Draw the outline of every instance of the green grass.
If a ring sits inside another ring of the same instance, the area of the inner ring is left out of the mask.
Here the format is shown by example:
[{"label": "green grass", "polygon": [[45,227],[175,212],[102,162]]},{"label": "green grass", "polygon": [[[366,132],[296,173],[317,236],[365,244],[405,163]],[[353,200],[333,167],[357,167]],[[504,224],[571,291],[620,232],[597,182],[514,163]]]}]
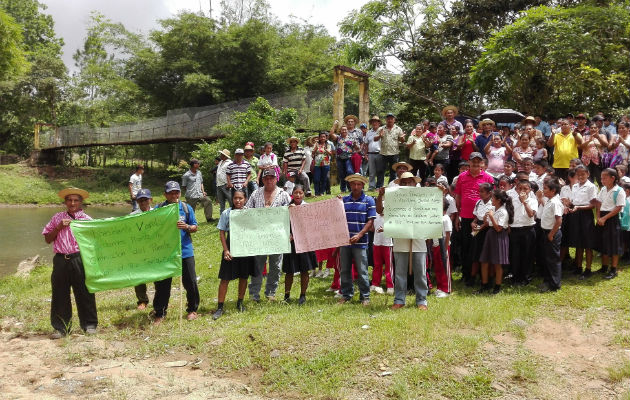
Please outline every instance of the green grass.
[{"label": "green grass", "polygon": [[[180,290],[173,290],[167,320],[159,327],[151,327],[148,313],[135,310],[136,299],[132,288],[97,293],[100,338],[125,344],[123,348],[85,351],[75,345],[72,338],[65,339],[66,359],[61,361],[71,365],[98,358],[161,356],[174,352],[203,358],[202,370],[215,375],[234,374],[255,376],[255,391],[275,397],[293,398],[341,399],[369,394],[371,398],[410,399],[425,398],[472,399],[494,398],[503,395],[494,386],[505,369],[509,382],[502,380],[501,384],[526,389],[543,381],[538,359],[523,348],[522,343],[527,338],[527,330],[512,323],[516,317],[530,324],[543,317],[572,321],[583,315],[584,325],[589,325],[603,313],[617,334],[612,336],[611,346],[628,347],[628,315],[630,311],[629,272],[622,269],[619,278],[607,282],[598,276],[586,282],[571,278],[564,280],[562,291],[540,295],[534,285],[518,289],[507,286],[498,296],[476,296],[457,279],[454,283],[454,295],[443,299],[429,298],[429,312],[421,312],[410,306],[396,312],[388,310],[394,301],[391,296],[373,295],[370,307],[362,307],[357,303],[340,306],[327,290],[331,279],[312,278],[305,305],[263,302],[258,304],[246,300],[246,313],[235,312],[236,284],[230,284],[226,305],[226,314],[216,322],[207,314],[215,310],[221,249],[216,227],[202,222],[199,232],[194,235],[197,274],[201,276],[201,318],[192,322],[183,321],[180,331],[179,314]],[[23,324],[20,330],[49,334],[50,266],[44,266],[34,271],[28,279],[6,277],[0,280],[0,319],[14,318]],[[495,342],[493,337],[504,332],[510,333],[519,343],[506,365],[493,365],[484,346]],[[630,373],[626,362],[610,368],[608,374],[611,383],[627,379]],[[294,300],[299,296],[299,280],[295,281],[292,293]],[[203,221],[202,211],[197,210],[198,220]],[[281,278],[278,294],[282,294],[283,282]],[[74,331],[79,330],[75,313]],[[392,375],[381,376],[384,371]]]}]

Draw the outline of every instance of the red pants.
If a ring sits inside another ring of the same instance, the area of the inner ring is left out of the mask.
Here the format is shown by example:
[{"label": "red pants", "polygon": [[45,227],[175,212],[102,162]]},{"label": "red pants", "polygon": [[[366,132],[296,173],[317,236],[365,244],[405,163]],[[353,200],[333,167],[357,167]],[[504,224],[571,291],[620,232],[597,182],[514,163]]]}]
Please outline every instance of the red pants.
[{"label": "red pants", "polygon": [[392,288],[394,287],[392,279],[391,258],[391,247],[387,246],[383,246],[373,245],[373,273],[372,286],[380,286],[382,278],[383,272],[383,266],[385,267],[385,271],[386,284],[387,288]]},{"label": "red pants", "polygon": [[336,248],[327,248],[329,249],[316,250],[315,252],[318,264],[319,263],[323,261],[326,261],[326,267],[329,268],[336,268],[337,262],[337,258],[333,256],[333,252]]},{"label": "red pants", "polygon": [[446,251],[446,257],[443,257],[441,247],[432,247],[432,255],[433,267],[438,289],[444,292],[449,293],[451,292],[451,271],[449,257],[450,247]]},{"label": "red pants", "polygon": [[[337,290],[341,290],[340,283],[340,270],[338,262],[335,267],[335,270],[332,284],[331,285],[331,289]],[[358,274],[355,267],[354,262],[352,264],[352,277],[354,281],[358,278]]]},{"label": "red pants", "polygon": [[351,162],[355,173],[359,173],[361,172],[362,160],[363,160],[362,156],[358,153],[354,153],[351,157]]}]

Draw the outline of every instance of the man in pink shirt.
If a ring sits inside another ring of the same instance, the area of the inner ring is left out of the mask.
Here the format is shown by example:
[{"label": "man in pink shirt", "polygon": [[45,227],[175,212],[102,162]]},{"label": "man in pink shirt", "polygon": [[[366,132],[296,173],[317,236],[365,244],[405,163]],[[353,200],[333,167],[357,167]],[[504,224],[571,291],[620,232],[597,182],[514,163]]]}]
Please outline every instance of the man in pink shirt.
[{"label": "man in pink shirt", "polygon": [[458,178],[455,190],[455,197],[458,211],[461,219],[461,223],[456,222],[456,229],[461,231],[460,235],[461,239],[462,269],[463,278],[467,286],[473,286],[475,277],[471,277],[472,259],[471,261],[472,247],[472,231],[471,224],[474,218],[473,213],[474,207],[476,203],[480,198],[479,191],[479,186],[483,183],[489,183],[494,186],[494,178],[481,169],[483,158],[479,152],[472,152],[469,161],[470,166],[469,170],[460,174]]},{"label": "man in pink shirt", "polygon": [[81,328],[88,334],[95,334],[98,322],[95,295],[88,292],[85,282],[85,273],[77,242],[69,226],[72,220],[92,220],[82,209],[83,200],[89,197],[88,191],[75,188],[62,189],[58,194],[60,198],[64,199],[66,210],[55,214],[44,228],[42,232],[47,243],[53,243],[53,249],[55,253],[53,260],[53,270],[51,276],[52,291],[51,312],[51,324],[55,330],[52,336],[53,340],[64,337],[70,332],[72,320],[72,307],[70,295],[71,287],[74,294]]}]

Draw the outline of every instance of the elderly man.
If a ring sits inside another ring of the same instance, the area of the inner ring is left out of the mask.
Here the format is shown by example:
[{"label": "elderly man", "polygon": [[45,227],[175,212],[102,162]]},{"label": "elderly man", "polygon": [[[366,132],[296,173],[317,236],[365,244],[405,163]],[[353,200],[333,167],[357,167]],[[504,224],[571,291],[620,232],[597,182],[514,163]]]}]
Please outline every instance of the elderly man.
[{"label": "elderly man", "polygon": [[[276,207],[288,206],[291,200],[289,194],[284,190],[277,186],[277,178],[275,169],[266,169],[262,174],[263,186],[256,190],[249,198],[246,204],[246,208],[253,208]],[[275,295],[278,285],[283,257],[283,254],[274,254],[269,256],[265,255],[256,256],[256,262],[258,270],[262,272],[268,257],[269,258],[267,279],[265,289],[265,295],[269,301],[275,301]],[[262,287],[262,273],[257,276],[251,277],[249,288],[249,294],[251,299],[257,302],[260,302],[260,291]]]},{"label": "elderly man", "polygon": [[472,223],[474,219],[473,213],[476,202],[480,199],[479,190],[479,186],[484,183],[494,184],[494,178],[481,169],[483,158],[479,152],[474,152],[470,154],[469,164],[469,170],[460,174],[458,178],[455,190],[455,198],[458,212],[461,218],[461,227],[456,220],[456,229],[461,231],[461,253],[463,257],[462,264],[462,274],[466,285],[470,286],[474,285],[474,277],[471,276],[472,266]]},{"label": "elderly man", "polygon": [[340,247],[340,265],[341,292],[342,297],[338,302],[342,304],[351,301],[354,294],[354,289],[352,275],[352,263],[353,259],[358,276],[359,299],[364,306],[369,305],[370,287],[367,268],[368,260],[368,233],[372,228],[376,216],[374,199],[366,195],[363,190],[369,180],[360,174],[353,174],[345,178],[349,184],[351,192],[348,196],[342,198],[344,205],[350,238],[350,245]]},{"label": "elderly man", "polygon": [[359,124],[359,119],[355,115],[349,114],[344,119],[344,123],[348,130],[348,136],[352,138],[356,143],[360,145],[363,140],[363,133],[357,125]]},{"label": "elderly man", "polygon": [[232,196],[235,190],[242,189],[247,193],[247,187],[248,183],[251,178],[251,173],[252,169],[250,164],[244,159],[244,150],[239,148],[235,150],[234,161],[226,168],[227,186],[231,191]]},{"label": "elderly man", "polygon": [[64,337],[70,332],[72,324],[72,307],[70,295],[71,288],[74,294],[80,325],[86,334],[95,334],[98,323],[95,295],[88,292],[85,282],[85,273],[77,242],[70,228],[71,220],[92,220],[82,209],[83,201],[89,197],[89,192],[76,188],[67,188],[58,192],[58,196],[64,200],[66,210],[55,214],[44,228],[42,232],[47,243],[53,243],[53,250],[55,254],[53,258],[53,268],[51,276],[52,295],[51,306],[51,324],[55,331],[51,337],[57,339]]},{"label": "elderly man", "polygon": [[[381,149],[380,153],[382,157],[385,170],[390,169],[393,165],[399,161],[400,148],[399,147],[401,143],[405,143],[405,135],[401,128],[395,125],[396,117],[390,113],[386,115],[386,125],[379,128],[373,140],[381,142]],[[396,179],[395,173],[392,169],[390,172],[390,182]]]},{"label": "elderly man", "polygon": [[219,152],[219,156],[221,159],[217,166],[216,179],[217,197],[217,201],[219,204],[220,210],[220,214],[222,214],[225,208],[225,202],[228,202],[229,207],[232,207],[232,201],[231,190],[227,186],[227,167],[231,164],[230,153],[227,149],[224,149]]},{"label": "elderly man", "polygon": [[578,147],[582,145],[583,141],[582,137],[577,131],[573,130],[569,121],[565,119],[559,120],[560,128],[560,132],[553,132],[547,142],[548,147],[554,146],[553,155],[553,167],[557,176],[566,181],[569,167],[571,159],[578,158]]},{"label": "elderly man", "polygon": [[377,115],[374,115],[369,121],[371,128],[366,134],[366,139],[368,159],[369,185],[369,190],[373,190],[383,186],[384,176],[384,168],[382,158],[380,154],[381,146],[380,141],[374,139],[376,138],[377,132],[381,125],[381,121]]},{"label": "elderly man", "polygon": [[486,144],[490,141],[492,136],[495,132],[494,131],[495,123],[491,119],[487,119],[482,120],[479,125],[482,129],[482,133],[475,138],[475,144],[479,150],[483,158],[486,158],[485,151]]},{"label": "elderly man", "polygon": [[[180,230],[181,238],[182,264],[182,282],[186,291],[187,305],[187,320],[193,320],[198,318],[197,312],[200,300],[200,296],[196,278],[194,251],[192,241],[191,234],[197,232],[198,227],[194,212],[191,207],[187,204],[180,202],[181,189],[178,183],[174,181],[170,181],[165,184],[165,189],[164,194],[167,200],[156,207],[160,207],[177,203],[179,211],[179,219],[176,226]],[[165,318],[170,298],[172,278],[168,278],[155,283],[155,292],[153,305],[154,309],[154,324],[158,326]]]},{"label": "elderly man", "polygon": [[400,177],[401,177],[403,173],[412,171],[413,169],[412,165],[408,163],[404,162],[399,162],[393,165],[391,170],[395,171],[395,174],[396,178],[395,179],[390,181],[387,187],[396,187],[401,185],[399,185]]},{"label": "elderly man", "polygon": [[455,119],[455,117],[458,113],[458,108],[452,105],[448,105],[442,109],[441,113],[444,119],[441,123],[444,127],[446,132],[449,133],[451,126],[455,126],[458,132],[460,133],[464,131],[463,126],[460,122]]},{"label": "elderly man", "polygon": [[[129,215],[139,214],[151,210],[151,205],[152,197],[151,193],[149,189],[141,189],[137,194],[136,198],[138,203],[138,209],[134,211]],[[146,284],[141,284],[134,287],[137,300],[137,310],[145,310],[149,302],[147,292],[147,288]]]},{"label": "elderly man", "polygon": [[[393,241],[393,248],[395,263],[395,274],[394,287],[395,295],[392,310],[396,310],[405,306],[407,290],[407,281],[409,270],[409,263],[411,259],[417,308],[421,310],[427,310],[427,295],[428,291],[426,271],[426,257],[427,249],[425,239],[401,239],[395,238]],[[404,172],[399,179],[399,186],[414,187],[421,182],[421,178],[415,177],[411,172]],[[386,189],[380,188],[376,203],[376,210],[381,215],[384,211],[383,197]]]},{"label": "elderly man", "polygon": [[212,210],[212,202],[208,197],[203,184],[203,179],[201,171],[199,170],[200,164],[199,160],[195,159],[191,159],[189,163],[190,169],[182,177],[182,187],[186,190],[185,194],[186,202],[196,211],[196,205],[200,203],[203,207],[206,220],[209,223],[213,221]]},{"label": "elderly man", "polygon": [[535,125],[536,123],[535,128],[536,129],[542,132],[545,138],[549,138],[551,134],[551,128],[549,124],[543,120],[540,114],[536,114],[534,115]]}]

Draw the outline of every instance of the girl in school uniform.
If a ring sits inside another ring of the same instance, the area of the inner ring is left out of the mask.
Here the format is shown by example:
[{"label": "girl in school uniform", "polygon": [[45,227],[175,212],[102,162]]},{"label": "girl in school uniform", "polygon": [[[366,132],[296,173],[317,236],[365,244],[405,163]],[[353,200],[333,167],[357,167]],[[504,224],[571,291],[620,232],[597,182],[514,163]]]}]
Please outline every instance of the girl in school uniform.
[{"label": "girl in school uniform", "polygon": [[571,264],[574,271],[578,267],[574,265],[569,253],[569,248],[572,247],[571,243],[575,242],[575,236],[581,234],[579,232],[570,231],[574,225],[575,214],[570,213],[570,207],[572,203],[573,195],[572,189],[573,185],[577,183],[577,178],[575,168],[570,168],[567,173],[567,181],[565,185],[561,187],[560,194],[559,193],[560,199],[564,206],[564,211],[561,229],[562,233],[561,248],[561,259],[565,268]]},{"label": "girl in school uniform", "polygon": [[[566,243],[567,247],[575,247],[576,251],[575,256],[576,270],[580,280],[586,279],[591,276],[591,268],[593,255],[592,250],[594,243],[595,228],[592,211],[596,204],[597,194],[597,189],[593,182],[589,179],[589,170],[585,165],[580,165],[574,169],[577,182],[572,185],[572,192],[571,201],[569,205],[569,225],[566,230],[563,227],[563,236],[569,237]],[[585,253],[586,263],[585,270],[582,272],[582,263]]]},{"label": "girl in school uniform", "polygon": [[447,186],[448,186],[448,180],[445,174],[445,167],[441,164],[436,164],[434,168],[434,177],[432,177],[436,180],[436,184],[441,184]]},{"label": "girl in school uniform", "polygon": [[527,180],[520,180],[512,194],[512,203],[514,207],[514,217],[513,221],[510,225],[510,250],[511,266],[515,284],[524,286],[530,284],[535,250],[535,241],[536,237],[535,228],[535,216],[538,205],[536,198],[531,192],[531,183]]},{"label": "girl in school uniform", "polygon": [[541,293],[559,290],[561,285],[561,263],[560,252],[562,233],[560,228],[562,224],[562,218],[564,211],[564,206],[559,197],[560,185],[557,179],[553,178],[548,178],[543,185],[542,196],[539,196],[539,208],[541,228],[541,239],[542,249],[545,256],[545,276],[543,285],[539,288]]},{"label": "girl in school uniform", "polygon": [[511,198],[503,191],[499,189],[495,189],[492,193],[492,200],[493,209],[489,209],[484,217],[489,227],[480,257],[481,267],[482,285],[478,293],[490,291],[492,285],[488,283],[489,267],[491,264],[494,270],[495,284],[491,294],[498,294],[501,290],[503,274],[502,264],[509,264],[509,238],[507,229],[509,224],[513,223],[514,211]]},{"label": "girl in school uniform", "polygon": [[600,251],[602,259],[602,273],[607,271],[610,263],[610,269],[604,277],[606,279],[614,279],[617,275],[617,271],[619,256],[623,254],[623,246],[621,238],[621,231],[619,215],[618,215],[625,205],[626,196],[625,191],[617,185],[619,178],[615,169],[607,168],[601,172],[601,179],[603,186],[598,194],[596,210],[596,221],[597,226],[596,233],[599,242],[598,249]]},{"label": "girl in school uniform", "polygon": [[432,262],[437,284],[437,290],[434,292],[436,297],[441,298],[449,296],[451,292],[451,267],[449,254],[450,250],[450,239],[453,225],[450,216],[448,215],[449,203],[445,197],[443,200],[443,216],[442,220],[443,230],[441,238],[433,239],[432,252]]},{"label": "girl in school uniform", "polygon": [[[219,318],[224,314],[224,303],[230,280],[239,279],[237,308],[241,313],[245,310],[243,303],[249,276],[259,276],[260,272],[256,266],[255,257],[251,256],[245,257],[233,257],[230,252],[229,218],[232,208],[231,206],[221,214],[217,227],[219,230],[220,238],[223,249],[223,256],[221,262],[219,273],[220,282],[218,292],[218,307],[213,316],[214,321]],[[243,190],[238,189],[233,192],[232,203],[233,201],[233,209],[243,209],[246,202],[246,195]]]},{"label": "girl in school uniform", "polygon": [[[283,255],[283,261],[282,270],[285,274],[285,292],[284,301],[288,303],[290,300],[290,293],[293,282],[294,274],[299,272],[301,281],[301,290],[298,304],[303,305],[306,301],[306,292],[308,287],[310,271],[317,268],[317,260],[314,252],[296,253],[295,244],[291,235],[291,253],[287,253]],[[308,205],[303,200],[305,194],[303,186],[298,184],[293,191],[293,199],[288,207],[303,207]]]},{"label": "girl in school uniform", "polygon": [[473,210],[474,220],[471,225],[473,238],[471,247],[472,251],[472,262],[471,277],[473,278],[479,273],[479,261],[488,228],[488,224],[485,218],[488,211],[493,208],[492,203],[492,185],[488,183],[482,183],[479,187],[480,200],[477,201]]}]

